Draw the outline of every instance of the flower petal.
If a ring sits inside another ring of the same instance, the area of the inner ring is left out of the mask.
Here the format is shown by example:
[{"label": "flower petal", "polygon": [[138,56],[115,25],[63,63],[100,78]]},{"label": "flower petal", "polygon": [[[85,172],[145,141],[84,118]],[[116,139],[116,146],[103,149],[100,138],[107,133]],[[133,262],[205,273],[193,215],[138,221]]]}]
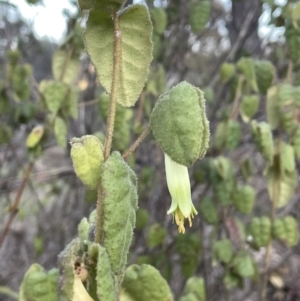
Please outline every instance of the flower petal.
[{"label": "flower petal", "polygon": [[[165,159],[166,175],[168,187],[170,193],[172,198],[172,204],[168,212],[173,212],[176,208],[178,206],[184,217],[187,218],[191,213],[193,205],[191,199],[191,192],[190,181],[187,167],[183,165],[177,163],[171,160],[171,158],[165,153]],[[177,206],[174,208],[173,203]]]}]

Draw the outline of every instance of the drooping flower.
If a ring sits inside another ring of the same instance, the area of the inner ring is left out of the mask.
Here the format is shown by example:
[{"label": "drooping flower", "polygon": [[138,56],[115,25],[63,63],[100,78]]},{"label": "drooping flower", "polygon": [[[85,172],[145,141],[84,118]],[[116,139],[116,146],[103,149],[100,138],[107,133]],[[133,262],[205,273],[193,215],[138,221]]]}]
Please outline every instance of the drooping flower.
[{"label": "drooping flower", "polygon": [[175,162],[165,153],[165,165],[167,181],[168,188],[172,198],[171,208],[167,212],[167,214],[173,214],[175,221],[178,226],[179,233],[185,233],[184,220],[186,218],[188,219],[190,227],[192,226],[192,219],[197,212],[192,202],[191,195],[191,189],[189,176],[187,167],[183,165],[179,164]]}]

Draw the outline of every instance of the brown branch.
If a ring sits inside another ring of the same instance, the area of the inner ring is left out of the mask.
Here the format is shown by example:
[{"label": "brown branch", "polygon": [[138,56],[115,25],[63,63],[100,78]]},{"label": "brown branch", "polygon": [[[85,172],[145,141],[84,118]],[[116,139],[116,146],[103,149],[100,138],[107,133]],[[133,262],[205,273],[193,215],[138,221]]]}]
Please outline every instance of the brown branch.
[{"label": "brown branch", "polygon": [[97,103],[98,101],[99,103],[99,98],[95,99],[94,99],[87,101],[78,103],[78,107],[80,107],[92,105]]},{"label": "brown branch", "polygon": [[137,139],[123,155],[122,157],[125,158],[133,152],[135,151],[135,150],[148,134],[150,133],[151,129],[150,125],[148,124],[146,128],[145,128],[141,134]]},{"label": "brown branch", "polygon": [[219,74],[218,70],[221,64],[226,61],[232,61],[234,58],[238,50],[244,39],[245,39],[252,21],[256,13],[256,10],[251,10],[247,15],[243,23],[239,32],[239,34],[236,40],[227,56],[223,59],[221,61],[213,72],[214,76],[213,77],[210,81],[210,85],[213,89],[217,83],[219,79]]},{"label": "brown branch", "polygon": [[5,238],[9,231],[11,225],[17,213],[18,213],[19,205],[23,192],[29,178],[29,176],[32,170],[34,163],[30,163],[27,168],[24,175],[22,182],[19,188],[13,205],[10,211],[10,215],[8,219],[4,229],[0,237],[0,247],[1,247],[5,239]]}]

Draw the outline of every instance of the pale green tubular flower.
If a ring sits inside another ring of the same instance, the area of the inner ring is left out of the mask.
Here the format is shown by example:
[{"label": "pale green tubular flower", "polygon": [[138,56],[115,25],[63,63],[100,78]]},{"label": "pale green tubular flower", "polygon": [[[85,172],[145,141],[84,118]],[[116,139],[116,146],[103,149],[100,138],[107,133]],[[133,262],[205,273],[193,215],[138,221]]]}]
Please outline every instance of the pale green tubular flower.
[{"label": "pale green tubular flower", "polygon": [[170,157],[165,153],[165,165],[167,182],[168,188],[172,198],[172,203],[170,208],[167,212],[167,214],[173,214],[175,221],[178,226],[179,233],[185,233],[184,220],[186,218],[188,219],[190,227],[192,226],[192,219],[197,212],[192,202],[191,195],[191,189],[189,176],[187,167],[172,161]]}]

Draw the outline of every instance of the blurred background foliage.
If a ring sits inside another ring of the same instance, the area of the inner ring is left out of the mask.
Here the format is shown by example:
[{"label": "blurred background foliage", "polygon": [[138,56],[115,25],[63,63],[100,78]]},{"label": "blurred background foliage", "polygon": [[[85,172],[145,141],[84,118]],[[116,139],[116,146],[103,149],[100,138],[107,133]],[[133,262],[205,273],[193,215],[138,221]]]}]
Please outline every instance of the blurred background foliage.
[{"label": "blurred background foliage", "polygon": [[[171,217],[166,215],[171,199],[166,185],[163,154],[150,135],[127,161],[139,177],[139,207],[134,238],[128,262],[138,264],[149,263],[156,267],[168,281],[177,300],[259,300],[266,292],[266,300],[300,300],[300,250],[298,238],[300,210],[298,174],[300,151],[300,1],[251,0],[172,0],[145,1],[149,8],[154,27],[153,37],[153,60],[147,82],[136,106],[132,108],[117,107],[113,149],[124,152],[146,127],[153,107],[159,95],[184,79],[205,92],[207,114],[210,121],[211,144],[205,159],[197,162],[190,170],[193,200],[199,213],[185,235],[178,234]],[[61,44],[34,35],[31,24],[22,19],[18,6],[6,1],[0,1],[0,259],[0,284],[17,292],[25,272],[32,263],[37,262],[49,270],[57,265],[57,255],[76,234],[78,222],[95,208],[96,192],[85,188],[75,175],[70,160],[70,138],[90,134],[104,140],[109,97],[97,83],[95,70],[84,50],[82,35],[86,14],[76,9],[76,1],[70,1],[73,11],[64,10],[67,31]],[[31,5],[42,7],[43,1],[26,0]],[[4,301],[16,296],[6,292]],[[262,283],[266,285],[266,291],[261,293]]]}]

